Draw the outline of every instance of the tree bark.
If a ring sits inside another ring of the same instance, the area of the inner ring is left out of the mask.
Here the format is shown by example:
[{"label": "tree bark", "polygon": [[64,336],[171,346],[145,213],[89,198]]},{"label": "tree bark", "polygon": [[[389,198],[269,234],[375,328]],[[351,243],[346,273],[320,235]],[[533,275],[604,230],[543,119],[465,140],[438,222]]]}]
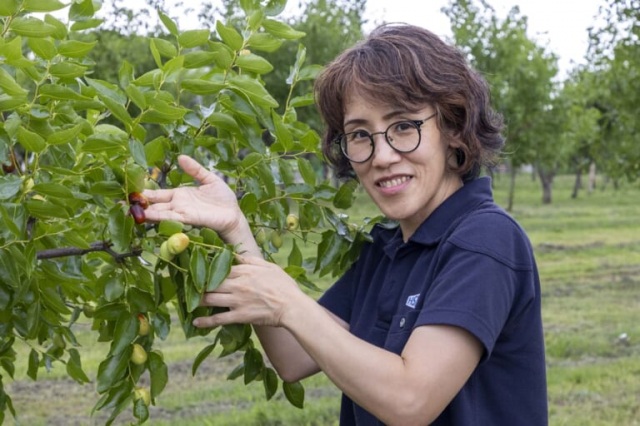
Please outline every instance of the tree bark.
[{"label": "tree bark", "polygon": [[507,211],[512,211],[513,206],[514,202],[515,188],[517,169],[515,168],[512,163],[510,170],[511,177],[510,181],[508,197]]},{"label": "tree bark", "polygon": [[588,193],[592,193],[596,187],[596,166],[595,162],[591,162],[589,168],[589,176],[588,189]]},{"label": "tree bark", "polygon": [[538,169],[543,191],[542,200],[542,204],[551,204],[552,200],[552,185],[555,173],[551,171],[547,172],[542,169],[543,168],[538,168]]},{"label": "tree bark", "polygon": [[578,195],[579,189],[583,188],[582,187],[582,169],[578,168],[576,172],[576,176],[573,189],[571,196],[572,199],[576,199]]}]

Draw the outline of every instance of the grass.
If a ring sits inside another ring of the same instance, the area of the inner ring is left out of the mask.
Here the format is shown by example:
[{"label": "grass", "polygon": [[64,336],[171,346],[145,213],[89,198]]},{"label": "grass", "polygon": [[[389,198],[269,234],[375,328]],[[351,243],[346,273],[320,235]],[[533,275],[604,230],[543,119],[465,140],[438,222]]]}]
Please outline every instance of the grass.
[{"label": "grass", "polygon": [[[518,177],[513,214],[528,233],[534,246],[542,280],[543,314],[545,325],[551,425],[583,426],[618,425],[640,425],[640,219],[640,189],[631,185],[580,194],[576,200],[570,197],[573,181],[571,176],[559,176],[554,185],[554,199],[551,205],[541,205],[540,185],[527,174]],[[158,344],[169,366],[170,382],[150,412],[152,425],[337,425],[340,393],[324,375],[318,375],[304,382],[306,393],[305,408],[301,410],[290,406],[280,391],[267,403],[260,383],[245,386],[241,380],[229,381],[225,378],[241,360],[234,356],[219,359],[213,356],[204,361],[195,377],[191,375],[191,363],[196,354],[211,341],[212,336],[185,340],[176,324],[167,341]],[[78,425],[103,424],[106,417],[101,413],[91,418],[91,409],[97,398],[93,384],[81,386],[67,379],[63,366],[55,365],[50,373],[41,371],[37,383],[25,377],[27,348],[20,348],[16,381],[5,384],[24,425]],[[80,326],[77,333],[82,344],[83,364],[92,378],[108,347],[97,342],[86,326]],[[362,193],[350,213],[354,220],[378,214],[375,208]],[[508,177],[498,177],[494,180],[496,202],[506,206]],[[126,424],[133,419],[125,412],[115,424]],[[323,288],[330,284],[330,279],[324,278],[317,283]],[[11,418],[6,424],[16,424]]]}]

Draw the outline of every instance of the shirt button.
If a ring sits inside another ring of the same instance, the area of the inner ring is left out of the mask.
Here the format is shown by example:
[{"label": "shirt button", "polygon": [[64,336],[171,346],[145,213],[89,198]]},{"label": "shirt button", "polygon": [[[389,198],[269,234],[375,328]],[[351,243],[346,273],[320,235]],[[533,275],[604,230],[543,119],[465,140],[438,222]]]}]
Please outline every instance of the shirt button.
[{"label": "shirt button", "polygon": [[403,316],[400,320],[399,324],[400,328],[403,328],[405,324],[405,319]]}]

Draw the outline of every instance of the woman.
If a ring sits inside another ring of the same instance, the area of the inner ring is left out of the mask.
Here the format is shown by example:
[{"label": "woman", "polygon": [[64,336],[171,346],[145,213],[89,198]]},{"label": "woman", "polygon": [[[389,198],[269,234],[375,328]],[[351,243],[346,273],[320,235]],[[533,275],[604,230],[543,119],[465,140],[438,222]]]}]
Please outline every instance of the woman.
[{"label": "woman", "polygon": [[364,247],[358,261],[317,302],[305,295],[281,268],[264,260],[232,191],[218,178],[189,157],[180,157],[180,166],[202,184],[198,187],[144,192],[153,204],[145,214],[151,220],[174,219],[215,229],[230,244],[240,244],[245,253],[218,290],[204,295],[203,305],[229,307],[229,311],[195,320],[198,327],[214,327],[231,323],[252,323],[269,359],[285,381],[296,381],[322,370],[343,392],[340,424],[529,425],[547,425],[546,386],[539,280],[531,247],[521,227],[492,201],[490,179],[478,176],[483,165],[490,165],[503,145],[500,118],[490,109],[488,88],[481,76],[470,68],[461,53],[426,30],[405,24],[378,27],[368,38],[342,54],[326,68],[316,83],[317,104],[327,126],[323,144],[325,154],[340,175],[354,175],[384,215],[398,223],[396,228],[373,227],[373,242]]}]

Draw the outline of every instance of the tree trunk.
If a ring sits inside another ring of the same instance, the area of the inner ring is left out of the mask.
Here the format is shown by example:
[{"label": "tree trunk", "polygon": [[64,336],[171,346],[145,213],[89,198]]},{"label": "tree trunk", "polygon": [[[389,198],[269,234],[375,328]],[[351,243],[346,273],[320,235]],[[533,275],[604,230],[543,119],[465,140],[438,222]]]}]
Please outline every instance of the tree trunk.
[{"label": "tree trunk", "polygon": [[515,185],[517,170],[517,168],[513,166],[513,163],[510,170],[511,176],[509,189],[508,198],[507,211],[512,211],[514,199],[515,191]]},{"label": "tree trunk", "polygon": [[552,185],[555,173],[551,171],[545,172],[542,168],[538,168],[538,169],[543,191],[542,202],[544,204],[551,204],[552,200]]},{"label": "tree trunk", "polygon": [[588,189],[588,193],[592,193],[593,191],[596,187],[596,166],[595,162],[591,162],[589,168],[589,176]]},{"label": "tree trunk", "polygon": [[582,188],[582,168],[578,168],[576,172],[576,176],[573,189],[571,196],[572,199],[576,199],[578,195],[578,191]]}]

